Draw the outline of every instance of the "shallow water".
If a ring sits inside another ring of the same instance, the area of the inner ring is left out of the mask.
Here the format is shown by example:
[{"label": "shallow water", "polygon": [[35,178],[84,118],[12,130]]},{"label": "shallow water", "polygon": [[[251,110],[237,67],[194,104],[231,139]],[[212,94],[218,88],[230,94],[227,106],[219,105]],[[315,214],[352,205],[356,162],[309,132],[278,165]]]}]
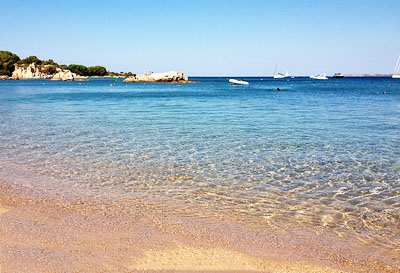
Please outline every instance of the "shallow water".
[{"label": "shallow water", "polygon": [[159,204],[163,213],[175,211],[200,217],[204,215],[230,215],[239,221],[260,226],[267,225],[278,227],[302,226],[315,230],[326,230],[340,234],[354,234],[362,240],[373,240],[382,247],[399,251],[400,228],[400,81],[389,78],[350,78],[315,81],[305,78],[274,80],[270,78],[247,78],[250,86],[230,86],[227,78],[194,78],[195,84],[124,83],[118,80],[104,79],[93,79],[89,82],[0,81],[0,175],[5,176],[26,176],[28,185],[52,188],[46,194],[68,198],[91,195],[106,199],[130,198]]}]

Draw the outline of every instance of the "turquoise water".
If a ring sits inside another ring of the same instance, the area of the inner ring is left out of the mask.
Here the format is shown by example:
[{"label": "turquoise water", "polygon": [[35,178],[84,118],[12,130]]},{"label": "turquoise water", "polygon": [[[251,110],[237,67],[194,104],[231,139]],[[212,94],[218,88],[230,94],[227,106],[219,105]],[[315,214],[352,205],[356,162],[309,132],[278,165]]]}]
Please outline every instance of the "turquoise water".
[{"label": "turquoise water", "polygon": [[398,246],[400,232],[400,80],[388,78],[350,78],[315,81],[305,78],[279,80],[268,78],[245,78],[250,82],[250,86],[230,86],[227,78],[192,78],[196,84],[172,84],[126,83],[113,79],[93,79],[88,82],[0,81],[0,175],[4,177],[25,177],[30,186],[52,188],[46,194],[68,197],[92,195],[102,198],[126,197],[165,204],[164,209],[184,211],[199,207],[213,215],[231,214],[241,221],[278,226],[287,223],[315,228],[329,229],[339,233],[354,232],[370,238],[377,238],[387,245]]}]

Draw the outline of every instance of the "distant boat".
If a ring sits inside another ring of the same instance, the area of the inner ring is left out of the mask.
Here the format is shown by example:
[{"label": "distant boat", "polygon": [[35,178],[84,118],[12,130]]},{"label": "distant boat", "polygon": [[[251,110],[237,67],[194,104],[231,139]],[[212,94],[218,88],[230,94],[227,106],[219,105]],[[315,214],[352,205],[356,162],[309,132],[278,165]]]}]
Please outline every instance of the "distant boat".
[{"label": "distant boat", "polygon": [[344,78],[344,75],[341,73],[333,73],[335,74],[331,77],[334,78]]},{"label": "distant boat", "polygon": [[276,73],[278,66],[278,60],[275,66],[273,79],[274,78],[275,79],[282,79],[288,77],[289,77],[288,71],[287,70],[285,74],[280,73]]},{"label": "distant boat", "polygon": [[274,75],[273,78],[276,79],[281,79],[289,77],[289,74],[287,70],[285,74],[279,73]]},{"label": "distant boat", "polygon": [[310,77],[311,79],[320,80],[325,80],[329,79],[327,78],[325,73],[321,74],[320,74],[316,76],[312,75]]},{"label": "distant boat", "polygon": [[397,60],[396,65],[394,71],[394,75],[393,73],[392,78],[394,78],[399,79],[400,77],[400,55]]},{"label": "distant boat", "polygon": [[229,79],[229,83],[231,83],[233,85],[249,85],[249,84],[248,82],[243,80]]}]

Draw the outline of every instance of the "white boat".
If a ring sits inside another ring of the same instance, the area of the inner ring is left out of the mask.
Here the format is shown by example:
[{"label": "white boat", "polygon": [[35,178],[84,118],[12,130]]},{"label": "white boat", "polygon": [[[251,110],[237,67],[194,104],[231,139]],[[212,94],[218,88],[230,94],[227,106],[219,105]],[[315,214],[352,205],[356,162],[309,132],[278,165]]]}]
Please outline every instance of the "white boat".
[{"label": "white boat", "polygon": [[248,82],[243,80],[229,79],[229,83],[231,83],[233,85],[249,85],[249,84]]},{"label": "white boat", "polygon": [[278,66],[278,60],[275,66],[274,74],[273,78],[276,79],[282,79],[288,77],[289,77],[288,71],[287,70],[285,74],[280,73],[276,73]]},{"label": "white boat", "polygon": [[273,78],[276,79],[281,79],[289,77],[289,74],[287,70],[285,74],[279,73],[274,75]]},{"label": "white boat", "polygon": [[320,80],[326,80],[328,79],[325,73],[321,74],[320,74],[316,76],[312,75],[310,77],[311,79]]},{"label": "white boat", "polygon": [[399,56],[396,63],[394,71],[394,75],[393,73],[392,78],[400,79],[400,56]]}]

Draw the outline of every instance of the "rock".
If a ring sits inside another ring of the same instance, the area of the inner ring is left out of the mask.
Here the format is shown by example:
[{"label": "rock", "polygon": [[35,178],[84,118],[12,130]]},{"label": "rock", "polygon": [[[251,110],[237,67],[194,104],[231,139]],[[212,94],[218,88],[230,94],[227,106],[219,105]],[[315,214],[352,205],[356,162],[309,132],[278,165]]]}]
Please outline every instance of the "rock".
[{"label": "rock", "polygon": [[58,68],[57,71],[57,73],[50,79],[53,81],[62,81],[73,80],[72,72],[69,70],[63,70]]},{"label": "rock", "polygon": [[50,65],[44,66],[37,66],[33,63],[26,67],[21,67],[17,64],[15,64],[15,69],[12,75],[12,79],[46,79],[50,78],[55,81],[75,81],[73,80],[82,81],[87,81],[88,77],[81,76],[71,72],[70,70],[64,70],[56,67],[56,72],[54,75],[42,72],[42,71],[48,71],[48,66]]},{"label": "rock", "polygon": [[63,81],[72,81],[74,80],[74,76],[73,74],[70,70],[66,70],[62,78]]},{"label": "rock", "polygon": [[189,82],[188,78],[183,72],[169,71],[170,72],[158,73],[154,73],[137,75],[131,76],[125,79],[124,82],[184,82],[188,83]]},{"label": "rock", "polygon": [[57,68],[57,73],[50,79],[53,81],[88,81],[88,77],[81,76],[75,73],[73,73],[69,70],[63,70],[59,68]]},{"label": "rock", "polygon": [[40,68],[41,67],[36,67],[35,63],[31,63],[29,66],[25,67],[21,67],[17,64],[15,64],[15,68],[12,74],[12,79],[40,79],[49,78],[52,76],[50,75],[42,72]]}]

